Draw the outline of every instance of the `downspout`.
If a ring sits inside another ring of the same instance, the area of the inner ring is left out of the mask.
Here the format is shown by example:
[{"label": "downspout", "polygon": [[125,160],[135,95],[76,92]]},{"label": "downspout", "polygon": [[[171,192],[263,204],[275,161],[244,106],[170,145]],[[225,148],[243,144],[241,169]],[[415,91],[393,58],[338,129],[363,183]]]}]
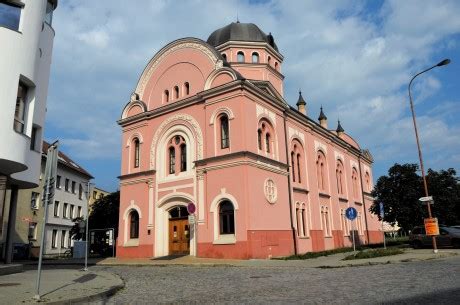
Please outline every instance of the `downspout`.
[{"label": "downspout", "polygon": [[361,189],[363,206],[365,214],[364,212],[364,214],[366,229],[367,240],[367,244],[370,244],[369,230],[368,228],[367,213],[366,206],[364,198],[364,191],[362,175],[361,160],[361,151],[358,159],[360,174]]},{"label": "downspout", "polygon": [[291,177],[290,171],[288,155],[289,155],[288,147],[287,128],[286,123],[286,119],[287,115],[285,110],[284,113],[284,119],[283,117],[284,125],[285,145],[285,149],[287,165],[287,169],[288,173],[287,177],[288,181],[288,185],[289,207],[289,211],[291,226],[293,240],[294,250],[294,255],[298,255],[297,248],[297,243],[295,230],[293,222],[293,218],[292,211],[293,213],[292,204],[291,186],[290,175]]}]

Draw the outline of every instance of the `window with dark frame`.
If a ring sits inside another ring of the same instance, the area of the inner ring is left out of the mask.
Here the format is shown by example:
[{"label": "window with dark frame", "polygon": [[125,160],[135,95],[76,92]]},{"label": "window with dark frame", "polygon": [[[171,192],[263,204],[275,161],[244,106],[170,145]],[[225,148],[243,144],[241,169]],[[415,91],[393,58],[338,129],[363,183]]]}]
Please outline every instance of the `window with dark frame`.
[{"label": "window with dark frame", "polygon": [[68,218],[67,212],[68,204],[69,203],[64,203],[63,206],[63,210],[62,217],[64,218]]},{"label": "window with dark frame", "polygon": [[74,181],[72,181],[71,186],[71,191],[74,195],[76,192],[76,182]]},{"label": "window with dark frame", "polygon": [[53,249],[57,248],[57,232],[58,232],[57,230],[53,230],[52,233],[52,247]]},{"label": "window with dark frame", "polygon": [[240,52],[237,53],[237,61],[240,63],[244,63],[245,61],[245,57],[244,53],[240,51]]},{"label": "window with dark frame", "polygon": [[10,29],[10,30],[19,31],[19,27],[22,7],[21,6],[11,2],[7,1],[8,2],[2,1],[0,3],[0,27],[4,27]]},{"label": "window with dark frame", "polygon": [[54,217],[59,217],[59,201],[55,201],[54,206]]},{"label": "window with dark frame", "polygon": [[220,233],[221,235],[230,234],[234,234],[235,232],[234,215],[234,209],[233,205],[230,201],[226,200],[221,203],[219,207],[220,229]]},{"label": "window with dark frame", "polygon": [[140,143],[139,139],[136,138],[134,141],[134,167],[137,168],[139,167],[140,148]]},{"label": "window with dark frame", "polygon": [[79,184],[79,199],[81,200],[83,196],[83,188],[81,184]]},{"label": "window with dark frame", "polygon": [[221,147],[222,149],[230,147],[229,146],[229,123],[228,118],[226,115],[222,115],[220,118],[221,134]]},{"label": "window with dark frame", "polygon": [[65,180],[65,191],[67,191],[68,193],[69,189],[69,183],[70,181],[67,177]]},{"label": "window with dark frame", "polygon": [[61,187],[61,177],[62,176],[58,175],[56,177],[56,188],[60,189]]},{"label": "window with dark frame", "polygon": [[252,63],[259,63],[259,54],[257,52],[253,52],[255,53],[252,53]]},{"label": "window with dark frame", "polygon": [[18,87],[16,103],[14,118],[14,126],[13,126],[15,131],[20,133],[24,133],[25,119],[26,115],[26,111],[27,105],[26,105],[28,89],[26,85],[24,83],[20,82],[19,81]]},{"label": "window with dark frame", "polygon": [[184,143],[180,146],[181,162],[180,167],[180,171],[183,172],[187,170],[187,163],[186,148],[186,144]]},{"label": "window with dark frame", "polygon": [[66,230],[62,230],[61,233],[61,248],[65,248],[66,236]]},{"label": "window with dark frame", "polygon": [[133,210],[130,214],[130,237],[131,239],[135,239],[139,238],[139,217],[138,212]]}]

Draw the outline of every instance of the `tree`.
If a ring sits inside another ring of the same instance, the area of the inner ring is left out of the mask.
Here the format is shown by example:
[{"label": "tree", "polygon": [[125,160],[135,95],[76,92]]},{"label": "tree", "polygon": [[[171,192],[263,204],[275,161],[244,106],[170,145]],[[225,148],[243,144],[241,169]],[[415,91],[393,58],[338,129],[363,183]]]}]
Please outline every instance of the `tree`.
[{"label": "tree", "polygon": [[89,217],[89,229],[98,229],[115,228],[115,237],[117,236],[118,228],[119,215],[120,197],[120,192],[116,191],[96,200],[93,204],[91,210]]},{"label": "tree", "polygon": [[80,225],[83,221],[84,223],[84,218],[82,217],[78,217],[71,220],[74,222],[74,226],[71,228],[70,232],[70,236],[71,236],[73,240],[84,240],[86,239],[85,230],[86,232],[86,227],[81,228]]},{"label": "tree", "polygon": [[[411,230],[414,226],[423,224],[423,219],[428,217],[427,208],[417,200],[425,195],[422,178],[417,174],[418,166],[415,164],[396,164],[388,170],[388,176],[383,176],[378,179],[372,194],[374,198],[374,203],[370,209],[371,213],[378,215],[380,221],[379,208],[379,204],[383,202],[385,211],[383,220],[392,224],[398,223],[398,225],[406,231]],[[427,181],[430,195],[433,196],[435,203],[432,207],[432,213],[433,217],[437,217],[440,224],[452,225],[460,223],[460,190],[459,179],[455,176],[456,172],[452,169],[437,171],[428,169]]]}]

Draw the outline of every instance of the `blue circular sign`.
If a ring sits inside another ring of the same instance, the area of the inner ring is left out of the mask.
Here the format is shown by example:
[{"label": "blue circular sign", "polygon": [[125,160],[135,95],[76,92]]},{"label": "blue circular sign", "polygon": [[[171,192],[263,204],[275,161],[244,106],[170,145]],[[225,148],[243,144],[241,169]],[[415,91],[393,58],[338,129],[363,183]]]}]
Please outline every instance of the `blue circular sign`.
[{"label": "blue circular sign", "polygon": [[355,208],[351,207],[347,208],[345,212],[346,216],[349,220],[354,220],[357,216],[357,210]]}]

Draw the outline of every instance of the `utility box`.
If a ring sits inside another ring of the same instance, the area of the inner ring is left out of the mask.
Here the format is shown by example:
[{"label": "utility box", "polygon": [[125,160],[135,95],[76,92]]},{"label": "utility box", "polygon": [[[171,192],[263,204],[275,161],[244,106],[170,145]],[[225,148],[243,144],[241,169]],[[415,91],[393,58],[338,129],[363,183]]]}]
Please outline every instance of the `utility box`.
[{"label": "utility box", "polygon": [[83,258],[85,257],[86,241],[74,241],[73,254],[73,258]]}]

